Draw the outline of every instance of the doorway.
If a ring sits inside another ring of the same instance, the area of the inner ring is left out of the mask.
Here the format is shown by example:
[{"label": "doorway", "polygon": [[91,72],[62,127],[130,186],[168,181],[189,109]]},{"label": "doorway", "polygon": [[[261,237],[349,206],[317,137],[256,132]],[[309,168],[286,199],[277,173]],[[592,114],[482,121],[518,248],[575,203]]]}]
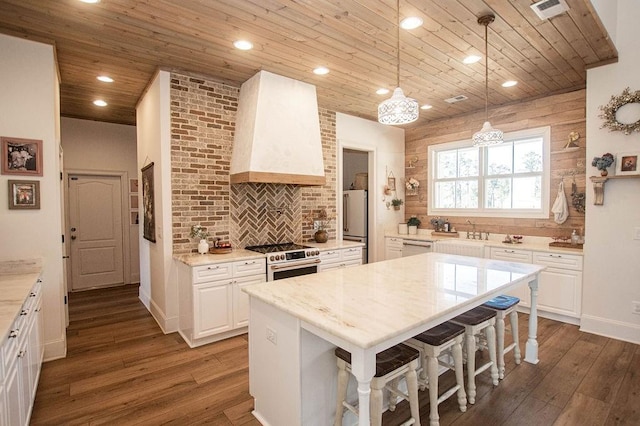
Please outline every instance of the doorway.
[{"label": "doorway", "polygon": [[343,240],[360,242],[364,244],[363,251],[363,264],[370,262],[369,247],[370,201],[368,196],[369,176],[369,152],[350,148],[343,148],[342,157],[342,187],[343,201],[342,205],[343,217]]},{"label": "doorway", "polygon": [[68,241],[70,245],[71,289],[73,291],[124,284],[124,227],[122,194],[123,180],[121,175],[91,175],[89,174],[68,174],[68,216],[69,220],[67,228]]}]

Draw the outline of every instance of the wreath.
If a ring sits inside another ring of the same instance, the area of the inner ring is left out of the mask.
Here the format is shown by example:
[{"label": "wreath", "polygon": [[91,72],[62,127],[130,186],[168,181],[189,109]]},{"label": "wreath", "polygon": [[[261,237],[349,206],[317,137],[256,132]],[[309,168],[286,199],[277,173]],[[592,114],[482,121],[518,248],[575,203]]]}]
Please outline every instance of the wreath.
[{"label": "wreath", "polygon": [[602,112],[599,117],[605,120],[605,121],[601,128],[607,127],[612,131],[622,131],[628,136],[631,132],[640,132],[640,119],[633,123],[627,124],[620,123],[616,117],[617,110],[628,103],[640,103],[640,91],[630,92],[629,86],[618,96],[612,96],[608,104],[604,106],[599,107]]}]

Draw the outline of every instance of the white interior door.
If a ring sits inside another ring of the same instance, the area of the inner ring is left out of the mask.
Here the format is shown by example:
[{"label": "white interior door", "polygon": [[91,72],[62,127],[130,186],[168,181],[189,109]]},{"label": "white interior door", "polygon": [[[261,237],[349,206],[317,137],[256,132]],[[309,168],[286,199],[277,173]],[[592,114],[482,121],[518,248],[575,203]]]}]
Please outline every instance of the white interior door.
[{"label": "white interior door", "polygon": [[121,284],[124,282],[123,263],[123,231],[121,181],[119,176],[103,176],[69,175],[69,240],[71,247],[72,289],[77,290]]}]

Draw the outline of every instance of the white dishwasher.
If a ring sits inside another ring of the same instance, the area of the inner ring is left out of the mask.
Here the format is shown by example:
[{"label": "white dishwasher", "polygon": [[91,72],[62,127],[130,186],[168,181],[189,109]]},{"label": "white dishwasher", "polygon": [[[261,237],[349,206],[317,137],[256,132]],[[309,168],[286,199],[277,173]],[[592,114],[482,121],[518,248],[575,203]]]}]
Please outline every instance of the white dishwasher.
[{"label": "white dishwasher", "polygon": [[433,241],[410,240],[404,239],[402,247],[402,257],[404,257],[426,253],[434,251]]}]

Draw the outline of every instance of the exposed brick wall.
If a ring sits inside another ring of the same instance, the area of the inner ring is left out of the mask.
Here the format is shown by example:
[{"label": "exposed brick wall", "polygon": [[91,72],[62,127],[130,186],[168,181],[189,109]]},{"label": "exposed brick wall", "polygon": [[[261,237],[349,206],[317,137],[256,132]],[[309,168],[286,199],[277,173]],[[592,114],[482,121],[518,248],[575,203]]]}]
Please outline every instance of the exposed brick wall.
[{"label": "exposed brick wall", "polygon": [[192,224],[200,224],[207,228],[213,238],[229,239],[229,215],[230,193],[229,174],[238,98],[239,88],[201,78],[171,73],[171,139],[172,187],[173,250],[175,254],[192,252],[196,250],[197,241],[190,239],[189,234]]},{"label": "exposed brick wall", "polygon": [[[326,184],[321,187],[301,187],[290,185],[266,184],[241,184],[230,186],[229,179],[239,88],[203,78],[171,73],[171,141],[172,187],[173,248],[174,254],[196,252],[197,241],[188,238],[192,224],[202,224],[211,234],[210,242],[214,237],[231,242],[236,248],[249,245],[290,241],[313,241],[313,220],[322,208],[332,220],[328,229],[330,238],[335,238],[336,194],[336,147],[335,112],[320,109],[320,122],[326,180]],[[272,209],[285,204],[289,208],[280,214]]]}]

